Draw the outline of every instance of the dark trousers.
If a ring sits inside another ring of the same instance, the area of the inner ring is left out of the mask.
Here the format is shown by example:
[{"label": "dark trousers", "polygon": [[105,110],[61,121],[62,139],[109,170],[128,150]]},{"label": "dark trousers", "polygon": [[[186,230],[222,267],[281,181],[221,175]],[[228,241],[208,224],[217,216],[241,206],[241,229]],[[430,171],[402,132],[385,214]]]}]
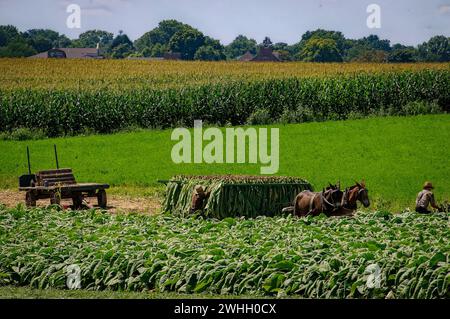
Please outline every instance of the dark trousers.
[{"label": "dark trousers", "polygon": [[431,214],[431,211],[429,211],[425,208],[421,207],[416,207],[416,212],[423,214]]}]

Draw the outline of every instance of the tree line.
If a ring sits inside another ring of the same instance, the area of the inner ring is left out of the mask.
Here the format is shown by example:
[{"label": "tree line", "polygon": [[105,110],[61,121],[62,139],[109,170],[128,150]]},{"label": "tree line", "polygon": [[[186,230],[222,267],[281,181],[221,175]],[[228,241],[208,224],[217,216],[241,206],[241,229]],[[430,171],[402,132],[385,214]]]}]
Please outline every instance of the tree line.
[{"label": "tree line", "polygon": [[273,43],[268,36],[260,43],[243,35],[239,35],[228,45],[221,44],[219,40],[211,38],[191,26],[175,20],[162,20],[157,27],[147,32],[133,42],[123,31],[119,31],[117,35],[107,31],[99,30],[90,30],[83,33],[76,39],[70,39],[65,35],[49,29],[32,29],[21,33],[14,25],[0,25],[0,57],[25,57],[49,50],[55,47],[88,47],[93,48],[99,44],[102,54],[108,58],[120,59],[130,57],[163,57],[166,52],[175,52],[180,54],[182,60],[204,60],[209,61],[232,60],[236,59],[247,52],[257,54],[261,47],[270,47],[284,61],[329,62],[443,62],[450,61],[450,38],[442,35],[435,36],[416,47],[399,44],[391,44],[389,40],[381,39],[376,35],[371,35],[358,39],[346,39],[342,32],[319,29],[305,32],[299,41],[291,45],[283,42]]}]

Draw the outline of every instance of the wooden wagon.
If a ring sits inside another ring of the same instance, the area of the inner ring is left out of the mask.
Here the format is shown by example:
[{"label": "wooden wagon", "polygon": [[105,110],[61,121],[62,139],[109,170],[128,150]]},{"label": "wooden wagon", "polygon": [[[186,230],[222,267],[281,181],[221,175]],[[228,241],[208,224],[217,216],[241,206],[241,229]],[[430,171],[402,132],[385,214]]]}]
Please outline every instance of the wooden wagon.
[{"label": "wooden wagon", "polygon": [[29,174],[20,176],[19,179],[19,190],[26,192],[25,198],[26,206],[31,207],[36,206],[36,201],[40,199],[50,199],[51,204],[60,204],[61,199],[72,199],[74,208],[81,208],[84,197],[96,197],[98,204],[101,208],[106,208],[107,204],[107,198],[106,191],[109,187],[109,184],[87,183],[77,183],[71,168],[65,168],[59,169],[59,165],[55,145],[55,155],[58,169],[44,170],[35,174],[31,174],[29,155],[29,151],[27,146],[27,151]]}]

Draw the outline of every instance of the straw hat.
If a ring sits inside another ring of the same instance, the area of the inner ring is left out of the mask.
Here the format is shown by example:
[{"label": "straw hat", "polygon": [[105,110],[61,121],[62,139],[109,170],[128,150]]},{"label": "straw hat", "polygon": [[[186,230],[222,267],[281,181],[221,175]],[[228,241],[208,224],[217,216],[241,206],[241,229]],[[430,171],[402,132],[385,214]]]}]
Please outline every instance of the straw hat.
[{"label": "straw hat", "polygon": [[431,182],[427,181],[426,183],[425,181],[423,188],[426,189],[432,189],[434,188]]},{"label": "straw hat", "polygon": [[201,185],[196,185],[194,188],[195,195],[196,194],[204,193],[204,190],[202,186]]}]

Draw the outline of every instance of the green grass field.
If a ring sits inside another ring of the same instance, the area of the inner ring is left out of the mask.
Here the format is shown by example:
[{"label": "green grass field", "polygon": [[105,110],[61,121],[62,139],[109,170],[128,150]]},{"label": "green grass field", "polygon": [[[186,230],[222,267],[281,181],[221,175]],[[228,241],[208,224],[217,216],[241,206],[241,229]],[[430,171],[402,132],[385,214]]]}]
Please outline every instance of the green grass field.
[{"label": "green grass field", "polygon": [[[413,117],[391,117],[329,122],[271,126],[280,128],[280,168],[278,174],[304,177],[318,189],[330,182],[341,180],[341,184],[347,186],[360,179],[365,178],[373,204],[371,208],[382,208],[399,209],[413,206],[415,197],[425,180],[432,180],[436,187],[435,192],[438,201],[450,199],[450,170],[449,159],[450,139],[450,115],[430,115]],[[32,171],[54,167],[53,144],[57,143],[61,166],[73,168],[79,182],[105,182],[117,187],[116,191],[143,194],[158,185],[157,179],[167,179],[176,174],[259,174],[260,164],[173,164],[170,154],[174,142],[170,140],[171,130],[158,131],[154,130],[108,135],[98,135],[28,141],[0,141],[0,188],[17,188],[17,176],[27,172],[26,157],[26,146],[30,145]]]}]

